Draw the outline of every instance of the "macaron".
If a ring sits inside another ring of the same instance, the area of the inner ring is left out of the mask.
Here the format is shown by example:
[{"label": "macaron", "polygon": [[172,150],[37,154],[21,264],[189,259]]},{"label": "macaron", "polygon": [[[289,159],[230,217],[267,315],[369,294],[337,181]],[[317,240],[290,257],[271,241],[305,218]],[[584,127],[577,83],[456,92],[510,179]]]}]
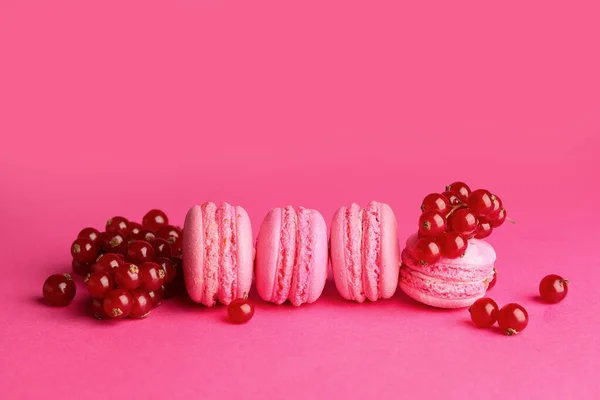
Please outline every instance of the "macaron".
[{"label": "macaron", "polygon": [[260,227],[256,244],[255,276],[258,294],[263,300],[277,304],[282,304],[288,300],[295,306],[316,301],[320,296],[323,290],[327,276],[328,253],[326,225],[323,216],[316,210],[300,207],[288,207],[272,209],[266,216]]},{"label": "macaron", "polygon": [[393,210],[386,204],[373,201],[363,208],[356,204],[341,208],[335,213],[331,227],[331,260],[335,284],[338,291],[343,298],[361,303],[366,300],[375,301],[381,298],[386,299],[393,296],[397,288],[400,258],[400,253],[397,232],[397,222]]},{"label": "macaron", "polygon": [[434,307],[445,308],[457,308],[468,307],[485,295],[489,282],[493,279],[496,254],[492,246],[483,240],[469,238],[467,250],[462,257],[454,259],[442,257],[437,263],[424,265],[415,258],[415,247],[419,236],[415,234],[408,238],[405,248],[402,252],[399,286],[408,296],[420,302]]},{"label": "macaron", "polygon": [[192,300],[210,307],[218,302],[227,305],[234,299],[243,297],[249,292],[252,281],[253,259],[253,248],[251,223],[247,212],[241,207],[224,203],[219,206],[208,201],[201,206],[195,205],[188,212],[185,220],[182,247],[182,253],[184,278],[187,291]]}]

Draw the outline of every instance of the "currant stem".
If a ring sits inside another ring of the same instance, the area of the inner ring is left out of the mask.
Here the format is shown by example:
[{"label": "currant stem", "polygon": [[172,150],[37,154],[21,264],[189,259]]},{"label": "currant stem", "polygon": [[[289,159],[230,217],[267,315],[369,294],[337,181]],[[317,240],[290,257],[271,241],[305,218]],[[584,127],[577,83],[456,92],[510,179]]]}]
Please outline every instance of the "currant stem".
[{"label": "currant stem", "polygon": [[513,224],[517,224],[518,223],[514,220],[508,217],[506,217],[506,220]]},{"label": "currant stem", "polygon": [[446,219],[450,217],[455,211],[463,207],[466,207],[466,204],[462,203],[453,207],[446,216]]}]

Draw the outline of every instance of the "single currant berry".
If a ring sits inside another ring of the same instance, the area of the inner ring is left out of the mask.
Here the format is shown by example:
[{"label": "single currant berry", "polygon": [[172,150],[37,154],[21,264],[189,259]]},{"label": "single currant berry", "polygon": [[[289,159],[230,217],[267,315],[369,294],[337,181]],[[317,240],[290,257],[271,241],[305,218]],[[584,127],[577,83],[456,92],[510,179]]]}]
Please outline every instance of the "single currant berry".
[{"label": "single currant berry", "polygon": [[446,191],[455,193],[458,197],[463,203],[466,203],[469,196],[471,192],[471,190],[467,184],[463,182],[459,181],[455,182],[450,185],[446,186]]},{"label": "single currant berry", "polygon": [[431,193],[425,197],[422,203],[421,208],[422,212],[430,210],[438,211],[444,215],[446,215],[451,209],[450,201],[444,195],[437,193]]},{"label": "single currant berry", "polygon": [[174,280],[177,275],[176,267],[174,263],[171,259],[162,257],[161,258],[157,258],[154,262],[159,265],[160,265],[164,272],[164,284],[166,285],[170,283]]},{"label": "single currant berry", "polygon": [[108,314],[110,318],[119,319],[124,318],[128,316],[132,309],[133,303],[133,298],[130,292],[124,289],[114,289],[109,291],[104,298],[103,305],[104,310]]},{"label": "single currant berry", "polygon": [[172,251],[177,252],[181,248],[181,244],[183,235],[181,228],[169,225],[162,228],[158,231],[157,236],[161,238],[166,239],[171,245]]},{"label": "single currant berry", "polygon": [[171,257],[171,244],[165,239],[160,238],[156,238],[150,241],[150,243],[154,250],[156,259],[157,258],[164,257]]},{"label": "single currant berry", "polygon": [[482,239],[486,238],[490,236],[493,230],[490,223],[483,217],[481,217],[479,223],[479,225],[474,237],[478,239]]},{"label": "single currant berry", "polygon": [[139,265],[145,262],[153,261],[155,257],[155,253],[153,248],[151,244],[145,241],[136,241],[129,243],[126,258],[128,261]]},{"label": "single currant berry", "polygon": [[84,237],[90,239],[96,248],[99,249],[102,247],[102,233],[96,229],[92,227],[88,227],[83,229],[79,232],[78,237]]},{"label": "single currant berry", "polygon": [[162,211],[157,209],[153,209],[144,215],[142,222],[144,228],[149,230],[153,232],[158,232],[162,228],[167,226],[169,221],[167,215]]},{"label": "single currant berry", "polygon": [[105,233],[103,247],[106,253],[126,254],[127,250],[127,242],[123,233],[119,232],[113,232],[111,233]]},{"label": "single currant berry", "polygon": [[88,292],[92,298],[103,298],[110,290],[114,289],[114,280],[110,273],[99,271],[91,274],[86,277],[85,281],[87,285]]},{"label": "single currant berry", "polygon": [[545,302],[553,304],[561,301],[565,298],[568,293],[568,287],[569,281],[555,274],[551,274],[544,277],[541,281],[539,287],[540,296]]},{"label": "single currant berry", "polygon": [[140,272],[138,266],[134,264],[125,262],[118,268],[117,268],[114,274],[116,283],[118,286],[120,288],[128,290],[135,290],[140,286],[141,282]]},{"label": "single currant berry", "polygon": [[457,232],[461,234],[466,237],[472,237],[477,231],[479,222],[477,218],[469,209],[464,208],[455,211],[449,219],[451,222],[452,230]]},{"label": "single currant berry", "polygon": [[150,295],[146,292],[138,289],[139,290],[133,290],[131,293],[133,300],[133,304],[131,312],[129,314],[129,318],[136,319],[140,319],[145,317],[149,314],[153,307],[152,302]]},{"label": "single currant berry", "polygon": [[469,310],[470,315],[472,320],[478,328],[488,328],[492,326],[496,323],[498,316],[499,309],[497,303],[493,299],[489,298],[480,298],[472,304]]},{"label": "single currant berry", "polygon": [[93,298],[91,304],[91,310],[92,314],[96,319],[100,320],[109,318],[108,314],[106,314],[106,313],[103,306],[103,299],[99,299]]},{"label": "single currant berry", "polygon": [[92,272],[91,269],[91,265],[93,264],[87,263],[81,263],[73,258],[72,263],[72,267],[73,273],[80,276],[85,277],[90,273]]},{"label": "single currant berry", "polygon": [[69,304],[75,296],[76,292],[76,286],[70,275],[65,273],[66,274],[55,274],[48,277],[43,284],[43,297],[47,304],[54,306],[65,306]]},{"label": "single currant berry", "polygon": [[139,272],[141,281],[140,284],[140,288],[146,291],[154,291],[158,289],[163,285],[165,273],[161,266],[153,262],[145,262],[139,266]]},{"label": "single currant berry", "polygon": [[444,197],[446,197],[452,207],[459,205],[464,203],[456,193],[450,191],[446,191],[442,193]]},{"label": "single currant berry", "polygon": [[71,254],[74,259],[82,263],[88,263],[92,262],[96,259],[97,255],[97,248],[94,244],[91,239],[83,237],[79,237],[72,243],[71,248]]},{"label": "single currant berry", "polygon": [[129,222],[128,227],[128,231],[126,237],[127,241],[136,240],[137,235],[139,235],[139,232],[143,230],[143,229],[142,225],[136,222]]},{"label": "single currant berry", "polygon": [[229,319],[232,323],[240,324],[248,322],[253,316],[255,308],[253,302],[246,298],[241,299],[235,299],[228,305],[227,310],[228,315]]},{"label": "single currant berry", "polygon": [[148,291],[148,294],[151,300],[152,306],[154,308],[160,306],[162,301],[164,297],[164,288],[162,287],[158,289],[153,291]]},{"label": "single currant berry", "polygon": [[99,256],[96,262],[92,267],[92,272],[97,272],[99,271],[108,273],[113,275],[116,270],[122,263],[121,255],[113,253],[107,253]]},{"label": "single currant berry", "polygon": [[443,214],[438,211],[433,210],[429,210],[422,213],[419,219],[419,232],[425,237],[434,237],[438,236],[446,230],[446,220]]},{"label": "single currant berry", "polygon": [[494,287],[496,285],[497,281],[497,277],[498,273],[495,267],[494,270],[494,274],[492,279],[489,283],[487,289],[488,291]]},{"label": "single currant berry", "polygon": [[501,199],[495,195],[492,195],[492,209],[486,216],[487,219],[490,220],[497,218],[498,215],[501,209],[503,208]]},{"label": "single currant berry", "polygon": [[521,305],[514,303],[509,303],[500,309],[498,315],[498,323],[501,329],[506,335],[510,336],[518,334],[526,328],[528,324],[528,313]]},{"label": "single currant berry", "polygon": [[129,243],[136,241],[144,241],[149,242],[155,239],[156,235],[152,232],[146,229],[142,229],[135,234],[131,234],[128,238]]},{"label": "single currant berry", "polygon": [[493,219],[490,219],[490,216],[486,217],[486,219],[489,223],[492,228],[496,228],[502,225],[505,221],[507,217],[506,209],[502,208],[501,208],[499,212],[497,214],[493,215]]},{"label": "single currant berry", "polygon": [[468,244],[467,240],[464,236],[457,232],[452,231],[443,233],[438,239],[438,244],[440,245],[441,251],[442,256],[448,258],[453,259],[461,257],[465,253],[467,249]]},{"label": "single currant berry", "polygon": [[469,195],[468,200],[468,206],[471,211],[475,216],[479,217],[486,216],[491,213],[494,208],[493,200],[494,196],[488,191],[484,189],[479,189],[474,191]]},{"label": "single currant berry", "polygon": [[434,238],[422,238],[417,241],[415,249],[415,256],[419,262],[423,265],[429,265],[434,264],[440,260],[441,256],[441,250],[439,246]]},{"label": "single currant berry", "polygon": [[120,232],[127,236],[128,231],[128,227],[129,221],[123,217],[117,216],[107,220],[106,224],[105,231],[111,233],[116,232]]}]

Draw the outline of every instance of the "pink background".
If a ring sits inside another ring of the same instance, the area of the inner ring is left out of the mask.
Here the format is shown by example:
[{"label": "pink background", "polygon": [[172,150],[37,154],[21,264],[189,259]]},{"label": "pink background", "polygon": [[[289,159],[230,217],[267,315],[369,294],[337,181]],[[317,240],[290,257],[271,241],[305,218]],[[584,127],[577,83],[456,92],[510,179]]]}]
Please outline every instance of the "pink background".
[{"label": "pink background", "polygon": [[[386,398],[597,399],[600,395],[599,235],[598,184],[600,137],[600,11],[597,1],[372,1],[269,1],[197,0],[123,2],[2,0],[0,4],[0,178],[1,195],[0,268],[0,397],[7,399],[49,398],[350,399]],[[257,303],[255,318],[244,327],[226,324],[222,306],[209,310],[180,301],[167,302],[146,320],[104,324],[85,315],[83,286],[70,308],[54,310],[39,303],[42,284],[48,274],[70,270],[69,245],[78,231],[88,224],[99,227],[114,214],[140,220],[146,209],[161,207],[180,225],[189,206],[209,200],[243,205],[251,216],[255,234],[269,208],[290,204],[318,208],[329,222],[337,206],[374,199],[389,203],[397,214],[401,241],[414,231],[422,197],[457,179],[498,193],[518,225],[502,227],[490,238],[498,253],[499,284],[489,294],[501,304],[518,301],[530,311],[530,326],[519,336],[510,338],[471,326],[467,310],[445,311],[420,306],[399,292],[392,300],[360,305],[342,301],[330,281],[318,303],[298,308]],[[559,273],[572,280],[568,299],[550,307],[535,300],[539,280],[548,273]]]}]

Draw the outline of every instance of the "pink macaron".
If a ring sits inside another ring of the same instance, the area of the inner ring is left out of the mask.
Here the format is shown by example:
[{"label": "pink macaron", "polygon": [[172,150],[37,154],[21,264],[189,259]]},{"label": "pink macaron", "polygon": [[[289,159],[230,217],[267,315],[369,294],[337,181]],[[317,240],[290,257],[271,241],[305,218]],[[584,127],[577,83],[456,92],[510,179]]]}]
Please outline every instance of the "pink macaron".
[{"label": "pink macaron", "polygon": [[287,299],[295,306],[316,301],[320,296],[323,290],[327,275],[328,254],[326,225],[322,216],[318,211],[301,207],[295,208],[291,206],[281,208],[275,208],[267,214],[259,230],[256,246],[255,274],[258,293],[263,300],[279,304],[284,303]]},{"label": "pink macaron", "polygon": [[470,239],[465,253],[461,258],[451,259],[442,257],[436,264],[424,265],[417,260],[414,253],[418,237],[416,233],[407,240],[406,247],[402,253],[402,265],[400,271],[399,287],[410,297],[422,303],[439,308],[460,308],[470,306],[478,299],[485,295],[489,282],[493,279],[496,254],[492,246],[483,240]]},{"label": "pink macaron", "polygon": [[367,299],[375,301],[381,298],[386,299],[393,296],[397,288],[400,258],[396,218],[391,208],[386,204],[373,201],[363,208],[356,204],[340,208],[336,213],[333,219],[331,229],[331,259],[335,283],[338,291],[344,299],[363,302]]},{"label": "pink macaron", "polygon": [[192,300],[210,307],[216,304],[217,299],[220,303],[227,305],[236,298],[240,298],[249,292],[252,283],[253,253],[252,233],[250,220],[246,211],[241,206],[233,206],[227,203],[218,206],[213,203],[208,202],[200,206],[196,205],[188,211],[185,221],[182,247],[183,255],[183,269],[187,292]]}]

